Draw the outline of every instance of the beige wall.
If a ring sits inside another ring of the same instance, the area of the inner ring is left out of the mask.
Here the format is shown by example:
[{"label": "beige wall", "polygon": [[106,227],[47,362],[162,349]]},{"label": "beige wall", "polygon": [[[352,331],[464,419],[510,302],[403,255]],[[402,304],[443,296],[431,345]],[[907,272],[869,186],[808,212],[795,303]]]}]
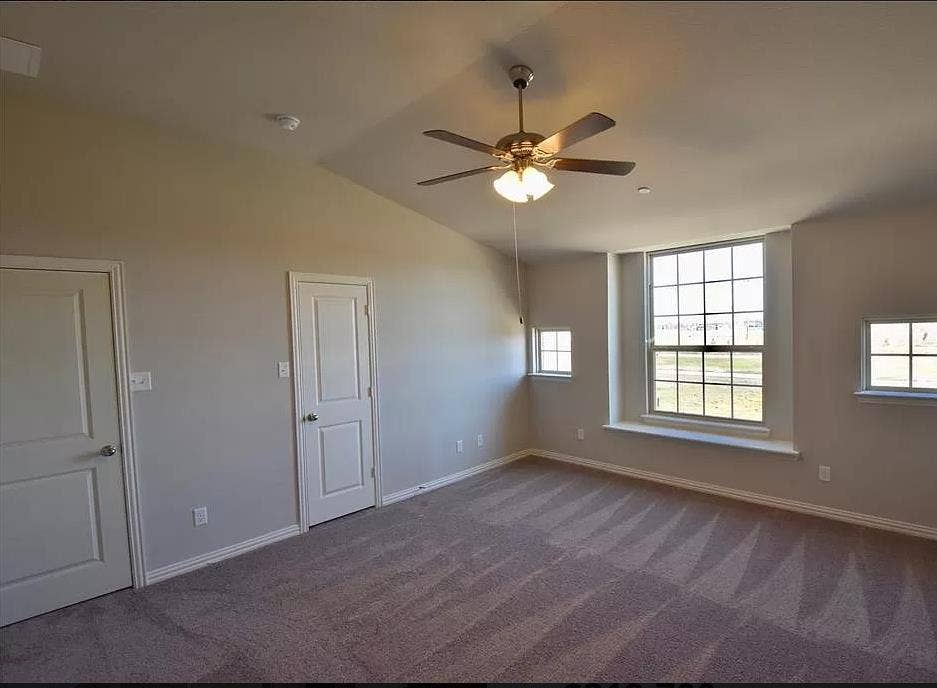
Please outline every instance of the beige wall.
[{"label": "beige wall", "polygon": [[[833,218],[798,224],[792,230],[794,441],[803,454],[803,461],[793,462],[762,453],[607,431],[601,426],[608,421],[609,356],[633,357],[633,347],[623,346],[616,352],[608,339],[609,274],[629,274],[630,255],[617,264],[601,253],[533,266],[528,270],[529,324],[571,325],[574,333],[574,378],[568,381],[540,379],[531,382],[531,424],[535,447],[754,492],[937,527],[937,408],[862,404],[854,396],[858,372],[859,319],[866,315],[937,313],[937,209],[936,205],[902,213]],[[624,393],[619,398],[624,413],[643,397],[644,379],[619,379]],[[623,311],[635,308],[634,285],[623,293]],[[832,483],[817,480],[818,464],[831,465]],[[585,441],[574,439],[577,426],[585,429]],[[629,334],[637,342],[644,336],[640,329]]]},{"label": "beige wall", "polygon": [[[86,112],[6,91],[3,103],[1,252],[7,253],[125,260],[132,369],[153,371],[154,390],[133,395],[147,567],[153,569],[282,528],[297,521],[290,381],[276,378],[275,361],[289,359],[287,270],[372,276],[375,282],[384,490],[388,494],[526,447],[528,422],[524,337],[513,300],[513,262],[500,254],[318,167],[287,163],[256,153],[166,134],[145,125]],[[196,504],[209,506],[210,525],[193,529],[190,508]],[[485,448],[475,449],[475,434],[485,433]],[[455,454],[455,440],[465,439],[465,454]]]}]

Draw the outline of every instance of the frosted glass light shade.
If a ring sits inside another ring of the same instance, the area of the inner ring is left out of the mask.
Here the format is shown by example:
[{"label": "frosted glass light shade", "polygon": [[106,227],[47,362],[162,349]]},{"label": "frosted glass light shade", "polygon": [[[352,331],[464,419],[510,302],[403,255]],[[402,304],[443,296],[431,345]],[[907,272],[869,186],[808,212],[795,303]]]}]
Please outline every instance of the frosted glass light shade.
[{"label": "frosted glass light shade", "polygon": [[493,182],[494,189],[503,197],[513,202],[520,203],[526,203],[529,199],[537,200],[550,191],[554,186],[543,172],[533,167],[528,167],[519,173],[514,170],[509,170]]}]

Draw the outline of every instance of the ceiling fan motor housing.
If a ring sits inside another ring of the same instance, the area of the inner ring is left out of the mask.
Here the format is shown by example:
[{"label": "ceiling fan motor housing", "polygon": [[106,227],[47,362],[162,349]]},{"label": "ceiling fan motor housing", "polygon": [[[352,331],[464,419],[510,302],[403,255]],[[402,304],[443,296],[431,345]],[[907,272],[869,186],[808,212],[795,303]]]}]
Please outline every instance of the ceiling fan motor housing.
[{"label": "ceiling fan motor housing", "polygon": [[525,65],[514,65],[508,70],[509,77],[515,88],[522,89],[526,89],[530,84],[533,78],[533,73],[532,69]]}]

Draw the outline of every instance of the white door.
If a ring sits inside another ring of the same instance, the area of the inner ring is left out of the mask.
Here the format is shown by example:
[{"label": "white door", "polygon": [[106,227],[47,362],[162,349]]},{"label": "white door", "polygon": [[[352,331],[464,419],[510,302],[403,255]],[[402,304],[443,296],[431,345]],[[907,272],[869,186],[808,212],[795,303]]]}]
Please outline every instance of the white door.
[{"label": "white door", "polygon": [[109,279],[108,274],[59,271],[4,269],[0,273],[0,623],[6,624],[125,587],[132,584],[120,447]]},{"label": "white door", "polygon": [[299,302],[299,342],[298,353],[301,395],[299,408],[306,477],[305,490],[310,526],[371,506],[375,505],[375,482],[373,469],[372,409],[370,395],[371,379],[367,287],[363,285],[298,282],[295,295]]}]

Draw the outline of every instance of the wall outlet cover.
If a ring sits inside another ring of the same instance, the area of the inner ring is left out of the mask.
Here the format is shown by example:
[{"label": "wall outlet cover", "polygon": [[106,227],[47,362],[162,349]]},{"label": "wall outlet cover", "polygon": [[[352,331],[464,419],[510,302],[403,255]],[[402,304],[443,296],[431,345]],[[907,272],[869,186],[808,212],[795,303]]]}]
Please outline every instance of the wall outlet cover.
[{"label": "wall outlet cover", "polygon": [[820,465],[819,468],[819,480],[826,482],[829,482],[831,479],[831,470],[830,466]]},{"label": "wall outlet cover", "polygon": [[578,440],[584,440],[584,429],[582,428],[578,428],[576,432],[576,436]]},{"label": "wall outlet cover", "polygon": [[285,361],[278,361],[277,364],[277,370],[278,378],[290,378],[290,363]]},{"label": "wall outlet cover", "polygon": [[456,449],[457,453],[463,453],[464,449],[463,440],[457,440],[456,445]]},{"label": "wall outlet cover", "polygon": [[137,372],[131,372],[129,377],[130,383],[130,389],[132,392],[152,390],[152,379],[150,371],[139,371]]},{"label": "wall outlet cover", "polygon": [[476,446],[480,448],[484,446],[484,435],[482,434],[478,434],[476,438],[476,443],[478,445]]},{"label": "wall outlet cover", "polygon": [[203,507],[195,507],[192,509],[194,526],[197,527],[207,525],[208,519],[207,507],[201,506]]}]

